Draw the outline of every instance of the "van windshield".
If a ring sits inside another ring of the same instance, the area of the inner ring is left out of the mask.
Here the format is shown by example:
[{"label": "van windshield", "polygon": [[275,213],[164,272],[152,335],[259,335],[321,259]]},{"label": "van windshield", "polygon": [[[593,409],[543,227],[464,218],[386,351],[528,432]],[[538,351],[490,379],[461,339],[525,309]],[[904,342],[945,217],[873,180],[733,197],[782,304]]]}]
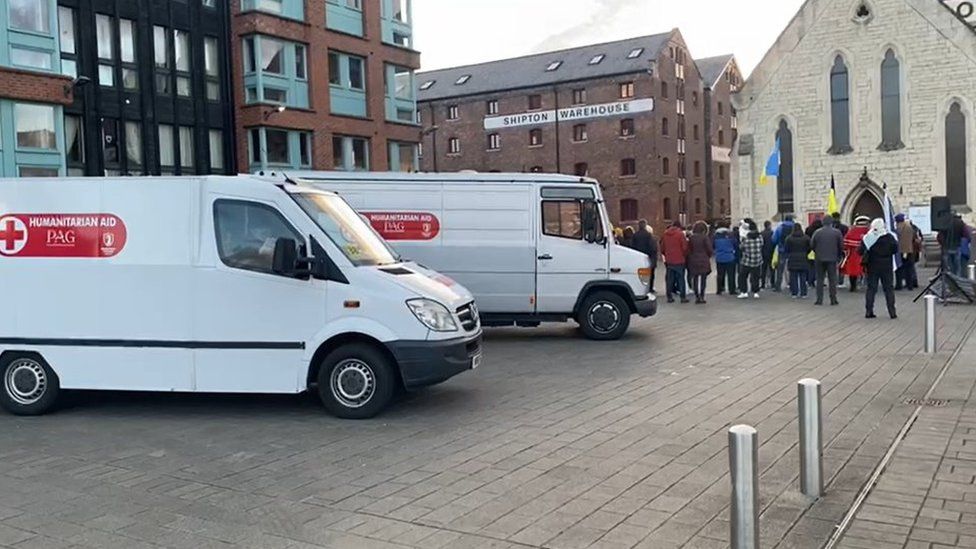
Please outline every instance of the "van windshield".
[{"label": "van windshield", "polygon": [[397,256],[360,216],[341,198],[335,195],[316,193],[294,193],[292,195],[301,208],[306,212],[355,266],[371,266],[397,263]]}]

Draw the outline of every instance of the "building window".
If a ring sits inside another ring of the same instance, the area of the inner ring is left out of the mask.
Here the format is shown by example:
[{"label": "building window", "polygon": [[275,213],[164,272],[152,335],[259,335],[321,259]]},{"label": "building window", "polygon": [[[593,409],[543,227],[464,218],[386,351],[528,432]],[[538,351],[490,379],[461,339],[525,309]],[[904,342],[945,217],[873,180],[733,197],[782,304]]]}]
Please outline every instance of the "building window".
[{"label": "building window", "polygon": [[59,35],[59,44],[62,57],[61,64],[62,73],[68,76],[77,77],[77,42],[75,29],[76,27],[74,10],[68,7],[58,6]]},{"label": "building window", "polygon": [[491,115],[498,114],[498,100],[487,100],[486,103],[486,114]]},{"label": "building window", "polygon": [[692,94],[692,98],[693,106],[698,106],[699,96],[698,92],[694,91]]},{"label": "building window", "polygon": [[460,154],[461,151],[459,139],[456,137],[451,137],[448,142],[448,150],[449,154]]},{"label": "building window", "polygon": [[[162,174],[180,173],[185,174],[193,173],[194,159],[194,149],[193,128],[183,126],[177,129],[170,125],[160,124],[158,128],[160,165]],[[106,151],[105,156],[108,165],[110,155]],[[102,131],[108,131],[106,127]]]},{"label": "building window", "polygon": [[557,70],[561,66],[562,62],[563,61],[555,61],[548,64],[546,70],[547,72],[551,72]]},{"label": "building window", "polygon": [[529,146],[533,147],[537,146],[541,146],[543,143],[543,135],[541,129],[532,129],[529,133]]},{"label": "building window", "polygon": [[718,101],[717,104],[717,111],[718,115],[723,115],[723,103],[720,101]]},{"label": "building window", "polygon": [[645,48],[635,48],[628,53],[627,58],[630,59],[638,58],[643,52]]},{"label": "building window", "polygon": [[832,154],[844,154],[853,150],[850,144],[850,124],[849,75],[847,67],[842,56],[838,55],[835,59],[830,75],[831,128],[832,144],[827,153]]},{"label": "building window", "polygon": [[418,167],[416,162],[417,154],[417,144],[405,142],[389,141],[388,144],[389,166],[389,171],[410,172],[416,172]]},{"label": "building window", "polygon": [[56,138],[55,115],[55,107],[50,105],[22,103],[15,103],[14,108],[16,143],[16,149],[57,150],[58,146]]},{"label": "building window", "polygon": [[114,50],[113,46],[114,38],[111,19],[108,15],[100,14],[95,15],[96,38],[97,46],[96,50],[99,61],[98,74],[98,81],[101,86],[112,87],[115,85],[114,80]]},{"label": "building window", "polygon": [[416,100],[414,94],[414,71],[408,67],[389,64],[384,64],[385,71],[384,75],[386,82],[386,120],[408,123],[413,123],[416,118]]},{"label": "building window", "polygon": [[533,94],[528,96],[528,110],[538,110],[542,108],[542,100],[541,95],[537,94]]},{"label": "building window", "polygon": [[142,126],[140,122],[132,121],[126,121],[124,124],[124,141],[126,165],[125,166],[125,173],[131,175],[143,174],[144,158],[144,149],[142,141]]},{"label": "building window", "polygon": [[493,133],[488,135],[487,140],[487,146],[488,150],[500,150],[500,137],[498,133]]},{"label": "building window", "polygon": [[668,87],[667,82],[663,81],[661,83],[661,95],[662,99],[667,99],[668,97]]},{"label": "building window", "polygon": [[665,175],[669,175],[670,173],[670,161],[668,157],[664,157],[663,159],[662,157],[662,174]]},{"label": "building window", "polygon": [[900,92],[900,64],[892,49],[888,49],[881,66],[881,104],[882,126],[882,142],[879,149],[887,151],[899,149],[905,147],[900,139],[901,129]]},{"label": "building window", "polygon": [[459,120],[459,109],[457,105],[451,105],[447,107],[447,120]]},{"label": "building window", "polygon": [[248,142],[251,172],[273,167],[310,168],[312,164],[311,158],[312,144],[312,133],[274,128],[259,127],[250,129],[248,133]]},{"label": "building window", "polygon": [[632,98],[634,97],[635,91],[634,82],[626,82],[619,85],[619,98],[623,99]]},{"label": "building window", "polygon": [[326,27],[333,30],[356,36],[363,36],[364,27],[361,0],[326,0]]},{"label": "building window", "polygon": [[[328,53],[330,92],[330,109],[333,114],[365,118],[368,113],[366,95],[367,91],[366,80],[366,60],[361,57],[331,50]],[[303,82],[305,91],[305,99],[307,103],[307,82]]]},{"label": "building window", "polygon": [[670,197],[665,197],[662,202],[663,208],[663,216],[665,220],[669,220],[673,219],[672,213],[672,205]]},{"label": "building window", "polygon": [[779,174],[777,181],[778,213],[783,214],[794,213],[793,166],[793,150],[792,143],[793,135],[785,120],[781,120],[775,138],[780,142],[780,161]]},{"label": "building window", "polygon": [[586,103],[587,98],[586,89],[582,88],[573,90],[573,104],[582,104]]},{"label": "building window", "polygon": [[701,173],[700,169],[701,165],[700,161],[696,160],[694,162],[693,173],[694,177],[700,177]]},{"label": "building window", "polygon": [[158,133],[159,159],[162,174],[173,174],[176,163],[174,127],[170,125],[159,124],[157,129]]},{"label": "building window", "polygon": [[219,101],[220,97],[220,69],[219,52],[217,38],[208,36],[204,38],[204,60],[206,80],[206,98],[210,101]]},{"label": "building window", "polygon": [[694,206],[696,215],[697,214],[701,214],[702,212],[702,202],[700,198],[696,197],[694,200]]},{"label": "building window", "polygon": [[724,131],[719,129],[718,134],[718,143],[719,145],[723,145],[725,144]]},{"label": "building window", "polygon": [[605,58],[605,54],[597,54],[591,58],[588,64],[591,65],[595,65],[600,63]]},{"label": "building window", "polygon": [[9,0],[9,19],[8,24],[10,28],[15,29],[50,34],[50,8],[53,3],[46,0]]},{"label": "building window", "polygon": [[661,131],[663,136],[668,136],[669,134],[669,119],[665,117],[666,118],[662,118],[661,125]]},{"label": "building window", "polygon": [[533,166],[529,169],[530,173],[541,173],[544,171],[542,166]]},{"label": "building window", "polygon": [[337,135],[332,138],[332,165],[336,170],[355,171],[365,171],[369,170],[369,139],[362,137],[353,137]]},{"label": "building window", "polygon": [[699,127],[697,124],[693,125],[693,136],[696,141],[699,140]]},{"label": "building window", "polygon": [[718,167],[718,179],[721,180],[725,180],[725,173],[726,173],[724,164],[719,164]]},{"label": "building window", "polygon": [[620,175],[624,177],[636,176],[636,160],[632,158],[621,159],[620,166]]},{"label": "building window", "polygon": [[946,184],[947,194],[953,205],[968,205],[967,172],[966,127],[966,117],[959,102],[954,102],[951,106],[945,122],[946,160]]},{"label": "building window", "polygon": [[84,175],[85,163],[84,132],[82,117],[78,115],[64,115],[65,150],[66,162],[68,170],[68,175]]},{"label": "building window", "polygon": [[724,216],[728,214],[728,211],[726,205],[726,201],[724,198],[720,199],[720,214]]},{"label": "building window", "polygon": [[588,175],[588,164],[584,162],[574,164],[574,175],[584,177]]},{"label": "building window", "polygon": [[584,124],[578,124],[573,126],[573,142],[583,142],[587,141],[588,137],[587,132],[587,126]]},{"label": "building window", "polygon": [[619,133],[621,137],[629,137],[635,135],[635,130],[634,119],[627,118],[620,121],[620,128]]},{"label": "building window", "polygon": [[638,219],[639,213],[638,200],[634,199],[620,199],[620,221],[629,221]]},{"label": "building window", "polygon": [[210,169],[212,173],[222,173],[225,167],[224,150],[224,142],[223,131],[210,129],[208,133]]},{"label": "building window", "polygon": [[462,75],[462,76],[458,78],[455,82],[455,86],[460,86],[465,84],[470,80],[471,76],[472,75]]}]

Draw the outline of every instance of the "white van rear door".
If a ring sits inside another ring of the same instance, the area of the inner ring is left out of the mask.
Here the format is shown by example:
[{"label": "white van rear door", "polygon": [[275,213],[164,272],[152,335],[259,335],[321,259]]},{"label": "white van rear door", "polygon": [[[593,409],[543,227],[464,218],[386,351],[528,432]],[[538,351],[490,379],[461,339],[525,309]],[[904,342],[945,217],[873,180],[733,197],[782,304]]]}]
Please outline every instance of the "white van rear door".
[{"label": "white van rear door", "polygon": [[540,233],[538,237],[537,258],[538,266],[537,301],[539,313],[571,313],[582,290],[588,282],[607,278],[608,269],[608,254],[605,245],[584,241],[582,219],[583,199],[596,199],[592,189],[577,187],[542,186],[540,190],[539,201],[541,214]]},{"label": "white van rear door", "polygon": [[204,392],[241,392],[280,393],[299,392],[305,389],[305,343],[326,324],[326,283],[318,280],[304,280],[281,276],[270,272],[276,238],[285,237],[306,245],[311,225],[299,208],[283,193],[272,189],[273,197],[257,199],[211,194],[206,202],[202,236],[201,251],[215,267],[211,269],[200,269],[196,281],[196,328],[200,341],[229,342],[227,348],[199,349],[196,353],[196,390]]}]

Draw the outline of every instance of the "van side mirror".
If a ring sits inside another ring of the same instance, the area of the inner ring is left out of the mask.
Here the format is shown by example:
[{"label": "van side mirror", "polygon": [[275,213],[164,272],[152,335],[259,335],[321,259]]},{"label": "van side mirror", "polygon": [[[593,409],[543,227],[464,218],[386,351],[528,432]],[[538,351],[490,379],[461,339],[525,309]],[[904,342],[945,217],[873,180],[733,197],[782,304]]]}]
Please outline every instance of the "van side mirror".
[{"label": "van side mirror", "polygon": [[601,239],[601,220],[599,214],[599,210],[595,201],[582,201],[582,216],[583,236],[585,241],[589,243],[599,243]]},{"label": "van side mirror", "polygon": [[272,263],[272,271],[278,275],[308,280],[311,275],[311,270],[300,264],[307,263],[307,258],[299,258],[298,245],[294,239],[281,237],[276,240],[275,245]]}]

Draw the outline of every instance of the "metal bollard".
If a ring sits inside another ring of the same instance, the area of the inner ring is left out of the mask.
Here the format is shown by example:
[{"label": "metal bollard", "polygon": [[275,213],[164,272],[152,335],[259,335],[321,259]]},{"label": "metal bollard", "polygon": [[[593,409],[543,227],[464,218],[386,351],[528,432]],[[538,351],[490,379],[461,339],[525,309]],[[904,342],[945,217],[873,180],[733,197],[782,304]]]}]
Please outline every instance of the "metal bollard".
[{"label": "metal bollard", "polygon": [[805,495],[812,498],[818,498],[823,495],[822,456],[821,382],[814,379],[803,379],[798,382],[798,401],[800,452],[800,480],[801,492]]},{"label": "metal bollard", "polygon": [[924,297],[925,309],[925,352],[928,354],[933,354],[937,352],[936,327],[936,307],[937,297],[933,295],[927,295]]},{"label": "metal bollard", "polygon": [[730,515],[731,533],[731,549],[759,549],[758,500],[758,434],[755,428],[748,425],[735,425],[729,429],[729,454],[732,489]]},{"label": "metal bollard", "polygon": [[976,282],[976,264],[970,264],[967,267],[968,280]]}]

